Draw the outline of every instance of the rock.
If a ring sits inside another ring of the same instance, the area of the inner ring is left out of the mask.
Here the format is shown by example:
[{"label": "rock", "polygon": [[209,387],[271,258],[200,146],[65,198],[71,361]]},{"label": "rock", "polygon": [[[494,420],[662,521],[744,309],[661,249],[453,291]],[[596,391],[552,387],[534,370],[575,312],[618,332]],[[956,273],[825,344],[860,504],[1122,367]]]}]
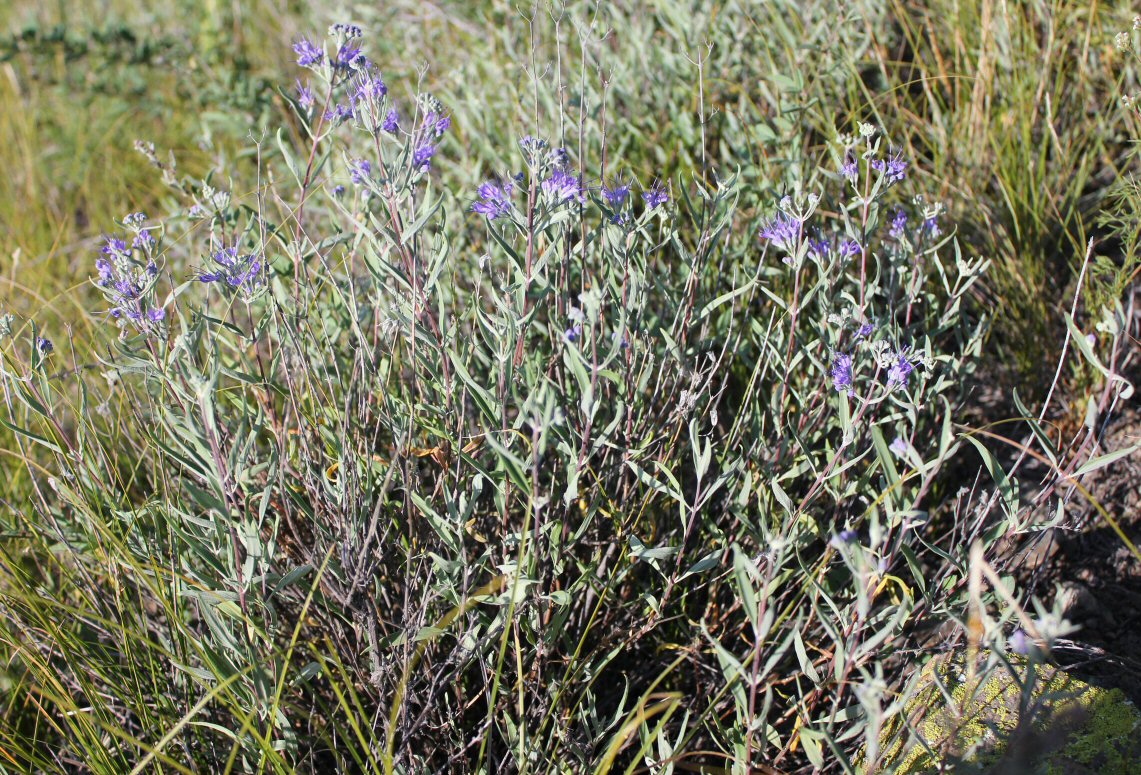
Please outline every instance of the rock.
[{"label": "rock", "polygon": [[[1029,667],[1025,661],[1013,663],[1017,678],[1001,663],[972,693],[962,660],[935,659],[925,667],[913,699],[906,706],[911,728],[927,743],[906,732],[898,722],[886,728],[883,737],[884,752],[874,770],[909,775],[942,771],[996,775],[1079,775],[1092,772],[1101,775],[1129,775],[1141,772],[1141,715],[1119,689],[1106,690],[1085,683],[1049,665],[1035,665],[1038,677],[1030,702],[1022,704],[1022,683]],[[936,674],[951,699],[950,704],[934,681]]]},{"label": "rock", "polygon": [[1032,571],[1053,559],[1060,552],[1060,543],[1057,528],[1051,528],[1033,536],[1020,551],[1016,553],[1013,564],[1017,567]]},{"label": "rock", "polygon": [[1068,582],[1063,585],[1060,594],[1064,615],[1067,619],[1076,620],[1083,620],[1101,615],[1101,608],[1097,600],[1090,590],[1086,585],[1076,582]]}]

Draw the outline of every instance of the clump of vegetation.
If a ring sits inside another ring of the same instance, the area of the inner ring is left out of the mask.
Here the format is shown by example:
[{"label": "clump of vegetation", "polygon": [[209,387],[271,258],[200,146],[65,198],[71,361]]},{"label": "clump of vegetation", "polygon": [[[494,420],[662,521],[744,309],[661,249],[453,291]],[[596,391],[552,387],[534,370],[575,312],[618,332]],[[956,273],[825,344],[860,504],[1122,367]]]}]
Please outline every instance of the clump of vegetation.
[{"label": "clump of vegetation", "polygon": [[[179,151],[141,140],[135,148],[165,188],[162,215],[130,212],[105,234],[89,263],[83,342],[29,319],[3,319],[3,423],[28,471],[28,504],[10,514],[13,543],[0,564],[0,623],[9,705],[0,746],[21,769],[436,772],[592,771],[882,771],[900,751],[926,744],[911,719],[921,649],[985,648],[1041,656],[1070,629],[1057,606],[1029,615],[1000,576],[1005,540],[1060,522],[1061,488],[1125,456],[1052,440],[1040,414],[1022,411],[1046,484],[1027,498],[1014,465],[993,451],[995,433],[959,425],[995,322],[982,299],[994,262],[964,250],[949,209],[929,188],[910,138],[887,135],[881,124],[813,114],[813,95],[850,83],[839,62],[808,78],[773,79],[768,103],[726,111],[733,89],[718,80],[732,58],[695,46],[686,62],[693,84],[665,83],[696,100],[654,144],[642,140],[653,115],[606,77],[607,47],[646,53],[657,37],[687,29],[678,8],[609,35],[599,6],[574,7],[527,19],[529,62],[519,83],[474,62],[514,99],[514,110],[487,110],[472,83],[433,84],[403,64],[381,68],[369,50],[382,44],[352,22],[292,41],[295,72],[281,79],[275,123],[207,173],[182,171]],[[1118,401],[1132,389],[1112,365],[1130,330],[1118,303],[1116,329],[1091,343],[1070,313],[1066,342],[1094,375],[1085,383]],[[821,25],[815,43],[850,35],[854,52],[869,41]],[[651,109],[682,103],[670,92],[643,95]],[[537,62],[546,45],[557,59],[549,75]],[[986,472],[962,488],[961,465]],[[756,19],[739,10],[717,29]],[[743,58],[757,41],[725,46]]]}]

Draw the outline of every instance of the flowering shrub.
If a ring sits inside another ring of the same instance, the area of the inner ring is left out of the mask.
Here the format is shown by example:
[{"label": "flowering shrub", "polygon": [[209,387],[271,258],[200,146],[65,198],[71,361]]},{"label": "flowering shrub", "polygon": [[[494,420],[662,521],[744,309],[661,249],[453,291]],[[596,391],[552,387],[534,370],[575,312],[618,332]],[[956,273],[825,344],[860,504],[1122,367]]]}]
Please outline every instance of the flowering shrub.
[{"label": "flowering shrub", "polygon": [[[110,542],[127,558],[109,593],[133,601],[148,648],[98,624],[108,661],[143,660],[132,696],[60,662],[69,691],[107,695],[129,736],[110,740],[97,728],[76,726],[64,739],[78,750],[98,747],[107,771],[138,765],[420,772],[604,771],[641,764],[666,774],[685,758],[743,773],[757,766],[878,771],[885,744],[910,740],[903,655],[965,609],[967,550],[977,539],[987,549],[1021,519],[1003,478],[982,504],[944,491],[944,466],[964,445],[952,422],[987,326],[966,302],[989,262],[963,257],[940,207],[913,195],[908,159],[869,124],[836,138],[826,163],[804,159],[805,172],[765,214],[742,207],[740,171],[668,180],[528,134],[502,153],[516,168],[488,172],[475,190],[437,191],[435,161],[448,158],[452,115],[433,95],[399,96],[369,59],[362,29],[338,23],[324,40],[301,38],[292,49],[309,78],[285,93],[301,131],[264,149],[264,184],[246,198],[189,175],[140,145],[182,204],[165,220],[128,215],[94,260],[91,281],[107,302],[106,384],[79,373],[82,401],[70,408],[50,383],[52,343],[39,337],[30,359],[9,358],[3,375],[11,428],[52,453],[55,465],[35,505],[64,547],[89,558]],[[110,450],[95,418],[115,405],[133,429],[132,449]],[[1066,629],[1058,622],[1030,638],[1044,644]],[[36,642],[38,660],[56,661],[49,642]]]}]

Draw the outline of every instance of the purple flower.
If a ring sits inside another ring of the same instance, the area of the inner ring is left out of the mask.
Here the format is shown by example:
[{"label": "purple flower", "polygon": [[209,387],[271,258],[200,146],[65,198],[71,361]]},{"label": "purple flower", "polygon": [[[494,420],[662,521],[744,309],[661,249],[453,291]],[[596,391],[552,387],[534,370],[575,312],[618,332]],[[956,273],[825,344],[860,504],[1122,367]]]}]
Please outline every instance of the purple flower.
[{"label": "purple flower", "polygon": [[889,446],[890,451],[898,457],[905,459],[911,447],[910,443],[903,436],[897,436]]},{"label": "purple flower", "polygon": [[129,255],[129,249],[127,243],[123,240],[117,237],[107,237],[105,244],[101,251],[104,255],[113,256],[125,256]]},{"label": "purple flower", "polygon": [[309,111],[313,107],[315,100],[313,93],[307,84],[303,84],[298,78],[296,82],[297,98],[298,103],[304,110]]},{"label": "purple flower", "polygon": [[148,319],[152,322],[161,322],[165,317],[165,310],[161,308],[152,308],[147,314]]},{"label": "purple flower", "polygon": [[564,339],[570,343],[576,343],[581,336],[583,329],[581,323],[577,323],[568,328],[564,333]]},{"label": "purple flower", "polygon": [[838,548],[853,542],[857,539],[858,535],[857,531],[850,529],[845,529],[832,536],[829,543],[834,547]]},{"label": "purple flower", "polygon": [[860,246],[855,240],[849,239],[841,243],[838,248],[838,254],[841,259],[846,259],[851,258],[859,254],[861,250]]},{"label": "purple flower", "polygon": [[923,225],[924,229],[934,238],[937,238],[942,233],[938,221],[938,215],[931,215],[924,219]]},{"label": "purple flower", "polygon": [[151,233],[147,231],[140,231],[134,238],[132,241],[132,248],[140,250],[148,250],[154,245],[155,239]]},{"label": "purple flower", "polygon": [[856,336],[861,339],[870,336],[874,330],[874,326],[871,322],[863,323],[858,330]]},{"label": "purple flower", "polygon": [[338,51],[336,58],[332,63],[335,69],[347,69],[351,67],[357,69],[366,69],[369,65],[368,60],[364,57],[361,49],[348,43],[344,43]]},{"label": "purple flower", "polygon": [[293,51],[298,55],[297,64],[303,67],[312,67],[323,61],[324,53],[322,49],[316,46],[313,42],[306,38],[303,38],[293,44]]},{"label": "purple flower", "polygon": [[823,259],[827,257],[830,251],[830,242],[818,234],[808,240],[810,251],[816,255],[819,259]]},{"label": "purple flower", "polygon": [[261,277],[262,261],[260,257],[254,254],[240,254],[237,245],[221,248],[213,254],[212,258],[218,268],[213,271],[199,273],[198,278],[201,283],[223,282],[227,285],[240,291],[247,299],[252,298],[261,287]]},{"label": "purple flower", "polygon": [[448,115],[444,115],[434,110],[430,110],[425,113],[422,124],[422,128],[425,134],[432,134],[436,138],[440,138],[451,127],[451,117]]},{"label": "purple flower", "polygon": [[351,106],[340,104],[336,104],[325,113],[325,119],[335,123],[340,124],[352,118],[353,112]]},{"label": "purple flower", "polygon": [[648,210],[652,210],[663,205],[669,201],[669,195],[660,183],[655,183],[651,188],[643,192],[642,197]]},{"label": "purple flower", "polygon": [[544,140],[540,138],[536,138],[530,135],[526,135],[519,139],[519,144],[529,166],[533,167],[537,166],[541,158],[540,154],[544,153],[548,147],[548,143]]},{"label": "purple flower", "polygon": [[248,261],[244,270],[227,277],[227,281],[230,286],[237,288],[247,285],[252,285],[257,278],[261,268],[261,261],[251,256],[247,256],[246,259],[254,259]]},{"label": "purple flower", "polygon": [[477,192],[481,200],[473,204],[471,210],[485,216],[490,220],[509,215],[513,206],[511,198],[515,185],[508,179],[500,183],[488,181],[480,185]]},{"label": "purple flower", "polygon": [[781,249],[791,253],[796,251],[801,237],[802,223],[800,219],[781,213],[761,229],[759,236]]},{"label": "purple flower", "polygon": [[213,260],[224,267],[229,268],[235,266],[238,260],[238,249],[236,245],[234,246],[226,247],[214,253]]},{"label": "purple flower", "polygon": [[372,170],[371,163],[365,159],[357,159],[349,163],[350,178],[352,183],[359,185],[366,183],[370,179]]},{"label": "purple flower", "polygon": [[345,186],[338,184],[332,190],[332,195],[339,198],[343,195],[345,191]]},{"label": "purple flower", "polygon": [[631,187],[627,184],[616,183],[610,188],[603,187],[601,193],[604,201],[614,209],[620,208],[627,200],[631,192]]},{"label": "purple flower", "polygon": [[113,276],[113,268],[111,263],[105,258],[96,259],[95,266],[100,276],[99,285],[107,285],[111,280]]},{"label": "purple flower", "polygon": [[395,134],[399,129],[399,119],[397,110],[393,107],[387,113],[382,124],[382,130],[391,134]]},{"label": "purple flower", "polygon": [[431,160],[436,151],[436,147],[430,143],[424,142],[415,148],[412,159],[412,164],[415,169],[424,170],[430,168]]},{"label": "purple flower", "polygon": [[118,295],[118,301],[123,302],[130,302],[138,299],[141,295],[143,289],[138,280],[131,278],[123,277],[113,283],[112,286],[114,290]]},{"label": "purple flower", "polygon": [[147,219],[145,214],[142,212],[135,212],[127,215],[123,218],[123,225],[130,229],[135,230],[140,229]]},{"label": "purple flower", "polygon": [[908,163],[902,159],[902,151],[896,151],[894,155],[889,155],[888,159],[876,159],[871,162],[872,168],[876,170],[884,173],[885,178],[889,184],[901,181],[905,178]]},{"label": "purple flower", "polygon": [[364,102],[373,105],[377,104],[388,92],[387,87],[380,75],[368,72],[363,72],[355,83],[355,88],[349,98],[355,112],[359,103]]},{"label": "purple flower", "polygon": [[840,175],[852,183],[855,183],[858,178],[858,167],[855,157],[850,153],[846,153],[844,163],[839,170]]},{"label": "purple flower", "polygon": [[41,355],[46,355],[51,353],[54,349],[54,344],[50,339],[41,336],[36,339],[36,346]]},{"label": "purple flower", "polygon": [[894,239],[898,240],[902,238],[907,227],[908,220],[906,213],[901,208],[897,208],[892,219],[889,230],[889,235]]},{"label": "purple flower", "polygon": [[548,160],[552,167],[565,170],[570,165],[570,157],[569,153],[565,147],[552,148],[548,155]]},{"label": "purple flower", "polygon": [[[133,258],[120,239],[112,238],[102,250],[105,257],[98,258],[95,262],[98,278],[95,283],[101,290],[110,307],[109,312],[113,318],[124,318],[140,324],[145,318],[144,312],[148,307],[147,297],[151,296],[153,281],[159,271],[157,264],[149,259],[144,266]],[[143,222],[142,214],[127,218],[135,229]],[[136,234],[136,243],[139,237],[149,236],[144,230]]]},{"label": "purple flower", "polygon": [[542,182],[541,186],[543,191],[548,194],[557,202],[576,200],[580,202],[585,200],[580,178],[555,167],[547,179]]},{"label": "purple flower", "polygon": [[338,36],[342,36],[346,39],[354,39],[359,37],[363,34],[361,28],[357,25],[345,23],[334,23],[329,30],[330,35]]},{"label": "purple flower", "polygon": [[143,290],[143,285],[138,279],[128,278],[123,278],[113,283],[112,287],[122,302],[129,302],[134,301],[141,297]]},{"label": "purple flower", "polygon": [[1012,634],[1008,642],[1008,644],[1014,653],[1025,656],[1030,653],[1030,642],[1022,628],[1016,628]]},{"label": "purple flower", "polygon": [[834,389],[841,393],[851,391],[853,383],[852,363],[852,359],[850,355],[843,353],[837,353],[834,359],[830,374],[832,380]]},{"label": "purple flower", "polygon": [[912,364],[904,350],[900,350],[893,356],[895,363],[889,368],[887,376],[887,386],[892,389],[899,387],[907,387],[910,375],[914,369],[914,365]]}]

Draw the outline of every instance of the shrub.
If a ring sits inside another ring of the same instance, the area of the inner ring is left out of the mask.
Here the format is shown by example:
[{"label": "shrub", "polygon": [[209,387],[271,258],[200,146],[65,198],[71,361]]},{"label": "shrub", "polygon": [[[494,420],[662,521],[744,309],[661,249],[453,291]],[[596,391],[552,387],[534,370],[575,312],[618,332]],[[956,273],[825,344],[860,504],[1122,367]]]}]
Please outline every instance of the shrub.
[{"label": "shrub", "polygon": [[[51,567],[15,571],[3,609],[7,637],[21,643],[12,675],[37,702],[55,707],[54,763],[35,745],[13,746],[34,767],[85,765],[109,773],[159,763],[174,769],[602,772],[643,763],[665,774],[685,759],[742,773],[755,766],[875,769],[884,745],[908,738],[906,658],[967,607],[967,547],[978,545],[975,570],[1000,537],[1027,526],[1016,493],[986,448],[972,438],[998,484],[992,493],[955,494],[942,477],[964,440],[952,423],[988,324],[966,302],[989,262],[962,255],[940,207],[910,189],[910,160],[870,124],[834,138],[821,159],[800,150],[789,192],[762,212],[741,206],[742,180],[757,179],[757,168],[704,169],[667,178],[607,156],[606,133],[591,120],[550,141],[533,132],[495,153],[511,162],[473,191],[443,191],[433,170],[455,145],[448,108],[430,94],[398,95],[368,58],[362,30],[342,24],[293,46],[305,78],[284,92],[301,132],[255,145],[261,181],[248,197],[229,192],[224,169],[199,180],[140,144],[180,203],[166,219],[127,216],[91,267],[111,333],[98,366],[58,371],[70,347],[36,332],[7,352],[3,377],[9,429],[51,455],[21,530],[54,548]],[[1002,620],[971,641],[1003,645]],[[1039,627],[1042,644],[1066,629],[1059,623]]]}]

